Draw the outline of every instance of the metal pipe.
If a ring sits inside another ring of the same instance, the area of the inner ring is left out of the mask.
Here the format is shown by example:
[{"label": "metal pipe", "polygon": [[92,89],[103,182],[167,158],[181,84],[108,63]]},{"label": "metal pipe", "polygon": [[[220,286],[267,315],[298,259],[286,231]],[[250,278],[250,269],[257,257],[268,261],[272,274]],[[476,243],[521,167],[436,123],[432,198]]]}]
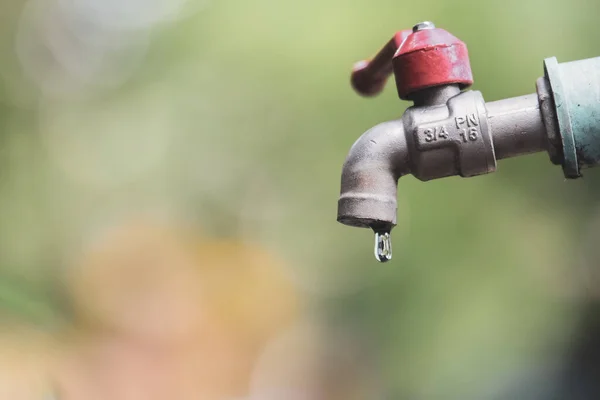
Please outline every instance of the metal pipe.
[{"label": "metal pipe", "polygon": [[547,150],[547,137],[537,93],[524,96],[486,103],[487,114],[493,140],[496,159],[502,159]]}]

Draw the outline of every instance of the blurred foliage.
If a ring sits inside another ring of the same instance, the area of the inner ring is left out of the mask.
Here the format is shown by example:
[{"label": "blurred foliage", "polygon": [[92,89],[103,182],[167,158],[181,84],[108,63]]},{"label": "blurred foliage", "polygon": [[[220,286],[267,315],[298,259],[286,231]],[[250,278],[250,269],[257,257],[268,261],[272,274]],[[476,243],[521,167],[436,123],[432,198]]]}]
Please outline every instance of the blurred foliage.
[{"label": "blurred foliage", "polygon": [[400,116],[407,104],[398,100],[392,84],[376,99],[365,101],[351,92],[347,76],[352,63],[373,53],[396,31],[430,19],[468,43],[477,88],[488,101],[534,92],[536,78],[543,74],[542,59],[553,55],[564,61],[598,56],[600,2],[587,0],[559,1],[431,1],[427,2],[311,0],[293,2],[268,0],[191,2],[189,15],[153,29],[143,61],[123,84],[68,96],[54,96],[41,89],[23,66],[18,51],[24,1],[4,2],[0,7],[0,222],[0,305],[14,315],[29,316],[41,327],[65,318],[63,271],[73,253],[95,232],[131,214],[154,213],[193,222],[207,235],[253,242],[284,259],[300,293],[308,299],[312,312],[325,324],[352,330],[369,342],[389,398],[463,399],[480,398],[519,368],[559,356],[574,329],[586,292],[579,277],[597,261],[585,257],[583,243],[599,234],[588,224],[597,213],[600,171],[586,171],[584,179],[568,183],[544,153],[500,162],[497,173],[472,179],[451,178],[424,184],[409,176],[399,184],[399,225],[393,233],[395,258],[390,265],[374,265],[371,232],[347,228],[335,222],[341,165],[350,146],[370,126]]}]

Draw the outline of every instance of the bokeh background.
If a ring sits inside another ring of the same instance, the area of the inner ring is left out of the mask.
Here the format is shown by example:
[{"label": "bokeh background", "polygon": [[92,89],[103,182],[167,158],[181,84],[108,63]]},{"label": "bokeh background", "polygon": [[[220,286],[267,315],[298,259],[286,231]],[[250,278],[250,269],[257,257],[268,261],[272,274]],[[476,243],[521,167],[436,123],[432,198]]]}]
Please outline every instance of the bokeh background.
[{"label": "bokeh background", "polygon": [[393,231],[394,260],[383,266],[373,261],[371,232],[345,227],[335,222],[341,165],[352,142],[373,125],[399,117],[409,104],[398,100],[392,84],[377,99],[359,99],[348,86],[351,64],[373,54],[397,31],[429,19],[468,43],[477,88],[490,101],[534,92],[544,57],[557,56],[560,62],[600,56],[600,2],[593,0],[465,0],[420,2],[316,0],[292,1],[260,0],[12,0],[0,4],[0,399],[310,399],[592,399],[600,397],[600,347],[599,306],[600,171],[586,170],[584,180],[566,181],[544,153],[500,162],[496,174],[469,179],[451,178],[425,183],[403,177],[399,185],[399,226]]}]

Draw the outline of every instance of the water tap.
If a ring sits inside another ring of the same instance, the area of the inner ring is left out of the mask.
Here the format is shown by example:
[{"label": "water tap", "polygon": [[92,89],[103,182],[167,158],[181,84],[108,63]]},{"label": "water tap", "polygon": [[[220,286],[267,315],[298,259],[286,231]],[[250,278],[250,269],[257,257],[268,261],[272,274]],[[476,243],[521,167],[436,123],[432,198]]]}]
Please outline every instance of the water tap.
[{"label": "water tap", "polygon": [[401,118],[379,124],[362,135],[353,145],[343,165],[337,221],[350,226],[370,228],[375,232],[375,257],[382,263],[392,258],[391,231],[396,224],[397,204],[397,182],[400,177],[410,174],[423,181],[456,175],[470,177],[496,171],[497,160],[542,151],[547,152],[552,163],[561,165],[566,179],[580,178],[582,169],[600,164],[600,57],[560,64],[555,57],[544,60],[544,76],[537,80],[536,93],[487,103],[479,91],[466,90],[473,82],[467,47],[461,40],[430,22],[421,22],[412,29],[397,32],[374,58],[356,63],[351,74],[351,84],[359,95],[372,96],[380,93],[393,72],[400,99],[414,102]]}]

